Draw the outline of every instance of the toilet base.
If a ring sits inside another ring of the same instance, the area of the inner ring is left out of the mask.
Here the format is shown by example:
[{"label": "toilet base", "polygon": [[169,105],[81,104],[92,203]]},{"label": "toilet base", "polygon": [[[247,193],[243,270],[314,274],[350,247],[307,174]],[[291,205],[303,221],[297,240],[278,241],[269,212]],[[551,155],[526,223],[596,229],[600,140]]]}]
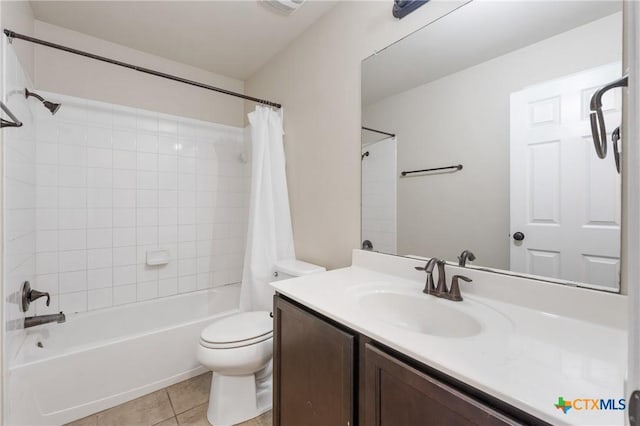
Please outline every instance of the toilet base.
[{"label": "toilet base", "polygon": [[207,415],[208,421],[214,426],[232,426],[244,422],[260,415],[271,409],[272,404],[271,377],[265,378],[257,374],[238,376],[226,376],[214,372],[212,377],[211,390]]}]

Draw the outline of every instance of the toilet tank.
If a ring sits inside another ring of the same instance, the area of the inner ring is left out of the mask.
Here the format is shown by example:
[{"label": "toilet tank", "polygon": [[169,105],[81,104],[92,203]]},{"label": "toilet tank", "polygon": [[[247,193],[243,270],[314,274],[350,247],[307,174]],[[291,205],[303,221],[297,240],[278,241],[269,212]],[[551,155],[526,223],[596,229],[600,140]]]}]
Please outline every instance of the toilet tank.
[{"label": "toilet tank", "polygon": [[318,273],[325,272],[326,268],[295,259],[289,259],[287,260],[279,261],[275,263],[274,281],[283,280]]}]

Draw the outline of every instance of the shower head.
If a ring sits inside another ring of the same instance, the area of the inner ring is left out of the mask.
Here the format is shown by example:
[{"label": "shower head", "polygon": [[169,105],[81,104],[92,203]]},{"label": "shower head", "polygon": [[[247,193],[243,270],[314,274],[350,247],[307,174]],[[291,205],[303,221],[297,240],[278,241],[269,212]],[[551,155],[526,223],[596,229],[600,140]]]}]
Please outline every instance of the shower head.
[{"label": "shower head", "polygon": [[41,96],[33,92],[31,92],[27,89],[25,87],[25,98],[28,98],[32,96],[39,100],[51,113],[53,115],[58,111],[61,106],[61,104],[52,102],[46,100]]},{"label": "shower head", "polygon": [[366,153],[361,154],[361,160],[364,160],[364,158],[369,156],[370,155],[369,151],[364,152]]}]

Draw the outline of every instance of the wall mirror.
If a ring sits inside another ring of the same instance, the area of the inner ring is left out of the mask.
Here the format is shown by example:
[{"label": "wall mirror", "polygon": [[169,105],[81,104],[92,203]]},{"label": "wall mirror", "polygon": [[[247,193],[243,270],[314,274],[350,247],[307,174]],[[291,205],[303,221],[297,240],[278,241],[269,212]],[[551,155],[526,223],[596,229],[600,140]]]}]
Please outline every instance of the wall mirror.
[{"label": "wall mirror", "polygon": [[[613,1],[476,1],[468,3],[362,62],[362,241],[374,250],[398,255],[434,257],[457,263],[462,250],[471,250],[476,258],[466,266],[535,277],[544,280],[619,292],[620,248],[621,182],[611,155],[602,161],[595,153],[589,127],[589,99],[596,89],[622,75],[622,3]],[[622,94],[617,90],[608,92],[603,101],[608,132],[620,126]]]}]

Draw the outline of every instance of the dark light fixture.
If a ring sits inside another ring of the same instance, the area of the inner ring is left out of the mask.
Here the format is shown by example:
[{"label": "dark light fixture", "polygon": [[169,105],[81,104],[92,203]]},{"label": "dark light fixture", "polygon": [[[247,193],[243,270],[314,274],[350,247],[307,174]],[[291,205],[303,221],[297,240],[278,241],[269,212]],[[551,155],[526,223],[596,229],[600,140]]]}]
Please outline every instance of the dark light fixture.
[{"label": "dark light fixture", "polygon": [[25,89],[25,98],[34,97],[40,101],[51,113],[53,115],[58,111],[62,104],[58,103],[54,103],[46,100],[41,96],[36,93],[29,91],[26,87]]},{"label": "dark light fixture", "polygon": [[414,11],[428,2],[430,0],[394,0],[394,3],[392,11],[393,16],[399,19],[401,19]]}]

